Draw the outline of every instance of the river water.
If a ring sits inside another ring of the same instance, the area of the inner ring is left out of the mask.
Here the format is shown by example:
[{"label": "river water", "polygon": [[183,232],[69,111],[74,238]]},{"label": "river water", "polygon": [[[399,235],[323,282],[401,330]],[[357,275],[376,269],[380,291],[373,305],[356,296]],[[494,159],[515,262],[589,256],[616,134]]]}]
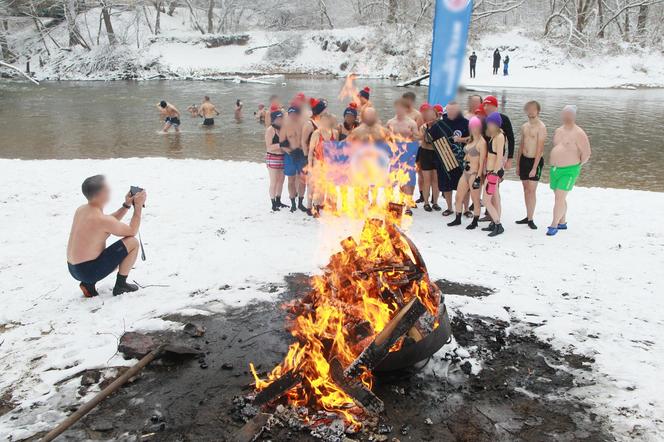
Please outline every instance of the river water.
[{"label": "river water", "polygon": [[[333,111],[340,115],[344,106],[337,98],[344,80],[322,79],[283,79],[272,85],[190,81],[99,82],[63,82],[45,83],[40,86],[18,82],[0,82],[0,158],[41,159],[156,157],[263,161],[263,129],[252,117],[258,103],[266,103],[270,94],[275,93],[286,99],[298,92],[329,99]],[[664,90],[574,90],[503,89],[492,91],[501,101],[503,111],[509,115],[516,129],[525,121],[521,106],[528,100],[537,99],[543,106],[542,118],[547,126],[551,137],[563,105],[571,103],[579,106],[579,124],[589,133],[594,155],[580,176],[579,185],[664,191],[664,137],[661,107],[664,100]],[[359,81],[359,86],[369,85],[373,88],[372,99],[384,121],[390,118],[392,102],[406,90],[387,80]],[[214,129],[206,130],[200,126],[201,119],[190,118],[184,110],[188,105],[200,102],[203,95],[209,95],[222,113]],[[158,133],[162,124],[155,106],[161,98],[175,104],[183,114],[181,135]],[[243,121],[236,121],[233,111],[235,101],[239,97],[245,104]],[[426,97],[426,88],[411,88],[420,99]],[[551,149],[549,137],[547,152]]]}]

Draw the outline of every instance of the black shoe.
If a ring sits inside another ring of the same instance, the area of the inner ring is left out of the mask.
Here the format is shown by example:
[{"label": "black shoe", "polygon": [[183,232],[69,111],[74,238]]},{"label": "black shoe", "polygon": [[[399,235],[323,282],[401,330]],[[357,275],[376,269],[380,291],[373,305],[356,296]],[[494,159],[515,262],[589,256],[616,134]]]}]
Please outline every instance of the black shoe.
[{"label": "black shoe", "polygon": [[504,233],[504,229],[501,223],[495,225],[495,229],[487,236],[492,237],[494,237],[503,233]]},{"label": "black shoe", "polygon": [[276,198],[272,198],[274,199],[271,199],[272,206],[271,210],[274,212],[278,211],[280,210],[278,206]]},{"label": "black shoe", "polygon": [[427,203],[425,203],[423,207],[423,209],[427,212],[432,212],[432,207]]},{"label": "black shoe", "polygon": [[288,208],[288,205],[282,203],[281,201],[281,197],[279,195],[277,198],[276,196],[277,207],[282,208]]},{"label": "black shoe", "polygon": [[465,228],[468,230],[473,230],[478,227],[478,223],[479,217],[475,216],[477,217],[474,217],[472,222]]},{"label": "black shoe", "polygon": [[438,204],[434,203],[433,205],[432,203],[432,209],[435,211],[441,211],[442,209]]},{"label": "black shoe", "polygon": [[94,284],[85,283],[81,282],[79,286],[83,293],[84,297],[88,298],[95,297],[99,295],[96,289]]},{"label": "black shoe", "polygon": [[308,210],[303,204],[304,197],[299,197],[298,200],[298,209],[303,212],[308,212]]},{"label": "black shoe", "polygon": [[296,211],[297,211],[297,207],[296,200],[295,198],[290,198],[291,204],[290,212],[292,213]]},{"label": "black shoe", "polygon": [[492,222],[487,227],[480,229],[483,231],[493,231],[495,228],[495,224],[496,223]]},{"label": "black shoe", "polygon": [[423,203],[424,201],[423,195],[421,191],[419,198],[414,202],[419,203]]},{"label": "black shoe", "polygon": [[447,226],[451,226],[449,227],[461,225],[461,219],[462,215],[461,213],[457,213],[455,218],[454,221],[447,223]]},{"label": "black shoe", "polygon": [[515,224],[522,225],[528,224],[530,221],[527,217],[520,220],[515,221]]},{"label": "black shoe", "polygon": [[127,276],[122,275],[118,274],[117,276],[116,283],[113,289],[113,296],[117,296],[123,293],[137,291],[139,287],[136,285],[127,283],[126,280]]},{"label": "black shoe", "polygon": [[487,214],[486,215],[478,220],[480,222],[487,222],[492,221],[491,217]]},{"label": "black shoe", "polygon": [[409,216],[413,216],[413,213],[411,209],[410,208],[406,208],[404,214],[405,212],[405,215]]},{"label": "black shoe", "polygon": [[527,225],[533,230],[537,230],[538,228],[534,221],[530,220]]}]

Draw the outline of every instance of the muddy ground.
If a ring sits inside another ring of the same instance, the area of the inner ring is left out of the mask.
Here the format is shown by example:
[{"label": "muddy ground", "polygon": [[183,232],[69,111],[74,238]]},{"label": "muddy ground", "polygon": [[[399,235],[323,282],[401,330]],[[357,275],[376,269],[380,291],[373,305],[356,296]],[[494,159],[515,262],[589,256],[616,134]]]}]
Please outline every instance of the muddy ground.
[{"label": "muddy ground", "polygon": [[[377,380],[375,392],[385,402],[382,431],[376,440],[401,441],[614,441],[605,419],[594,414],[587,405],[574,400],[566,393],[573,387],[589,382],[592,361],[576,355],[563,355],[527,332],[506,334],[506,328],[517,325],[479,317],[455,315],[452,324],[455,337],[462,350],[452,348],[419,373],[402,373]],[[249,393],[247,386],[251,381],[247,363],[252,360],[260,371],[268,370],[280,362],[291,340],[283,328],[283,311],[275,303],[257,303],[214,316],[171,319],[199,324],[207,328],[204,337],[164,336],[185,344],[199,346],[206,354],[205,360],[165,361],[148,367],[138,379],[123,388],[65,434],[61,440],[206,441],[235,441],[238,429],[243,426],[233,405],[233,397]],[[490,289],[438,280],[443,292],[467,296],[492,296]],[[308,433],[277,428],[262,435],[259,440],[286,441],[318,441]],[[291,298],[307,290],[308,278],[304,275],[290,275],[283,298]],[[471,372],[468,355],[483,362],[483,369],[475,376]],[[371,440],[365,435],[349,435],[350,440]],[[278,287],[265,287],[273,292]]]}]

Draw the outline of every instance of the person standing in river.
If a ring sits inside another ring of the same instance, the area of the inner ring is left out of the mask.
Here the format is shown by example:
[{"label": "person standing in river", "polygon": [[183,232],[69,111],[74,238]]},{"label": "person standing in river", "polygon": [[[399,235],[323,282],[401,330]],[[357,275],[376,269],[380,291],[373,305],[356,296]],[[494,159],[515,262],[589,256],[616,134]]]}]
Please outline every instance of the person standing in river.
[{"label": "person standing in river", "polygon": [[474,50],[469,57],[470,78],[475,78],[476,74],[476,68],[477,58],[478,58]]},{"label": "person standing in river", "polygon": [[286,207],[280,200],[284,181],[284,151],[281,146],[281,137],[283,118],[283,113],[278,105],[273,105],[270,110],[270,119],[271,125],[265,129],[266,161],[266,165],[268,170],[270,183],[269,184],[269,193],[271,201],[271,210],[274,212]]},{"label": "person standing in river", "polygon": [[541,107],[537,101],[530,101],[524,105],[524,109],[529,121],[522,125],[520,137],[520,145],[516,160],[516,171],[522,183],[526,208],[526,217],[515,222],[521,225],[526,224],[533,230],[538,229],[533,219],[536,203],[536,196],[537,186],[540,179],[544,163],[543,155],[545,142],[547,137],[547,130],[545,125],[539,118]]},{"label": "person standing in river", "polygon": [[202,124],[206,127],[210,127],[214,125],[214,117],[220,114],[216,108],[216,107],[210,100],[210,96],[205,96],[203,102],[198,107],[198,111],[199,115],[204,119]]},{"label": "person standing in river", "polygon": [[501,56],[499,49],[496,49],[493,54],[493,75],[497,75],[500,67],[502,57]]},{"label": "person standing in river", "polygon": [[179,127],[181,123],[180,118],[180,113],[177,108],[173,105],[163,100],[158,103],[157,108],[159,109],[160,115],[164,120],[165,124],[162,128],[162,133],[167,133],[172,126],[177,134],[180,132]]},{"label": "person standing in river", "polygon": [[553,146],[550,157],[551,166],[550,173],[550,188],[554,191],[555,199],[552,221],[546,232],[547,236],[555,236],[559,230],[567,230],[567,195],[573,188],[580,174],[582,166],[588,161],[591,155],[591,148],[587,133],[576,124],[577,107],[573,105],[566,105],[561,112],[562,126],[554,131]]}]

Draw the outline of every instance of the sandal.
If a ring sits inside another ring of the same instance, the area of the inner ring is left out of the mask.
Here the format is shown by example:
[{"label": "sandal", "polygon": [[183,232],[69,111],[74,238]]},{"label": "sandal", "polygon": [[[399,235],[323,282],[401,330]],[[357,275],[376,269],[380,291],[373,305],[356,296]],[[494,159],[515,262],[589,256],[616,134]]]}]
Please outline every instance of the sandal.
[{"label": "sandal", "polygon": [[454,211],[449,209],[446,209],[446,210],[442,212],[442,216],[448,216],[454,214]]}]

